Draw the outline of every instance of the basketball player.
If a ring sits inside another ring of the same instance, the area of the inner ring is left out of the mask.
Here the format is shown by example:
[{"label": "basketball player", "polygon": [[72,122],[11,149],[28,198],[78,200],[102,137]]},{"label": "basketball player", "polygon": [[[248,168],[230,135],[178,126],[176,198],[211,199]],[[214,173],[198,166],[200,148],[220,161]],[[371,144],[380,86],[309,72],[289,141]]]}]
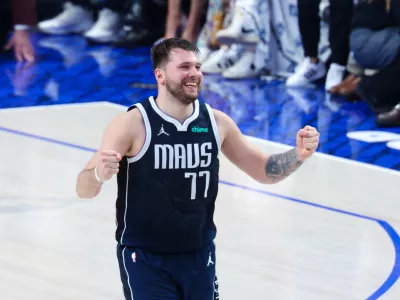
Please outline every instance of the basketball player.
[{"label": "basketball player", "polygon": [[117,228],[116,237],[118,242],[117,253],[125,297],[129,300],[178,299],[203,300],[218,299],[215,250],[213,241],[216,235],[216,228],[213,220],[214,206],[218,191],[219,155],[220,151],[239,168],[259,182],[267,184],[277,183],[287,177],[302,165],[305,160],[316,151],[320,136],[315,128],[307,126],[299,131],[296,138],[297,147],[282,154],[268,155],[257,149],[247,141],[231,118],[222,112],[213,109],[197,100],[203,77],[196,47],[184,39],[172,38],[163,41],[152,48],[151,53],[155,77],[158,83],[158,95],[133,106],[113,119],[105,131],[100,149],[93,157],[78,177],[76,191],[80,198],[92,198],[98,195],[103,183],[117,174],[118,192],[116,207]]}]

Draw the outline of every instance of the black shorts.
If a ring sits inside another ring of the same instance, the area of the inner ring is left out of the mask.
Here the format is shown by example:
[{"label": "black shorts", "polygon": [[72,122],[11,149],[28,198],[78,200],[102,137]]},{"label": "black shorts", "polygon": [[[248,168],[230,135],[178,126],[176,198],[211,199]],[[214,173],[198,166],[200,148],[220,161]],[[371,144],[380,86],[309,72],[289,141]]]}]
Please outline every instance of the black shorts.
[{"label": "black shorts", "polygon": [[119,263],[121,279],[126,300],[210,300],[219,299],[218,288],[218,281],[216,275],[216,263],[215,246],[213,242],[209,246],[194,252],[178,254],[156,254],[138,249],[118,245],[117,250],[117,255]]}]

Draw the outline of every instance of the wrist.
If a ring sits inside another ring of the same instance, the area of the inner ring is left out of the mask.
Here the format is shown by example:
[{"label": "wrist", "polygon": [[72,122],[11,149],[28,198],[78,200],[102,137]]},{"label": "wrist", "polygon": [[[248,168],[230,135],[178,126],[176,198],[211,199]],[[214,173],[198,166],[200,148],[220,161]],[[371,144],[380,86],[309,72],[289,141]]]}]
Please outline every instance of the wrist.
[{"label": "wrist", "polygon": [[97,165],[94,169],[94,174],[95,178],[97,181],[98,182],[101,184],[105,183],[104,182],[104,180],[102,180],[99,176],[97,172]]},{"label": "wrist", "polygon": [[23,30],[26,31],[30,29],[30,26],[28,25],[20,24],[16,24],[15,26],[14,24],[14,29],[15,31],[19,31]]},{"label": "wrist", "polygon": [[296,153],[296,157],[299,162],[303,163],[306,159],[307,158],[303,155],[302,155],[300,150],[296,147],[295,149]]}]

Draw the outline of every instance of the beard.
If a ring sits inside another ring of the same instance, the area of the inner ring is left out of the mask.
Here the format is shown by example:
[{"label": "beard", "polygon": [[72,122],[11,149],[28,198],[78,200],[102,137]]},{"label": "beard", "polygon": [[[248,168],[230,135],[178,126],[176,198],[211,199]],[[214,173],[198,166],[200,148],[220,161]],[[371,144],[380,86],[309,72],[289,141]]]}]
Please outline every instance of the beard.
[{"label": "beard", "polygon": [[167,79],[166,82],[166,88],[168,92],[178,100],[181,102],[185,104],[190,104],[194,102],[198,97],[200,90],[200,86],[197,87],[197,92],[195,93],[189,93],[185,91],[184,86],[183,84],[172,81]]}]

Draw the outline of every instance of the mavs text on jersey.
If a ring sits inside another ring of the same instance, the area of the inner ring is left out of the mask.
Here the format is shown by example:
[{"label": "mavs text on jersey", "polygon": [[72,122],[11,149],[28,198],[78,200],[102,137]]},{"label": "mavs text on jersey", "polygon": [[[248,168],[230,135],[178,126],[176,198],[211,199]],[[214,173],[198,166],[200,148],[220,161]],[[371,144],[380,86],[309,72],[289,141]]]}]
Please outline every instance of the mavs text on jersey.
[{"label": "mavs text on jersey", "polygon": [[211,108],[206,104],[194,101],[192,115],[182,124],[159,110],[155,98],[151,97],[141,103],[135,104],[127,110],[139,109],[143,118],[146,131],[145,142],[138,154],[133,157],[124,157],[120,163],[120,170],[117,177],[118,187],[118,194],[116,206],[117,227],[116,238],[121,245],[140,248],[148,251],[166,253],[177,253],[195,250],[209,245],[214,239],[216,235],[216,229],[213,219],[215,202],[218,190],[218,183],[220,140],[214,116]]}]

